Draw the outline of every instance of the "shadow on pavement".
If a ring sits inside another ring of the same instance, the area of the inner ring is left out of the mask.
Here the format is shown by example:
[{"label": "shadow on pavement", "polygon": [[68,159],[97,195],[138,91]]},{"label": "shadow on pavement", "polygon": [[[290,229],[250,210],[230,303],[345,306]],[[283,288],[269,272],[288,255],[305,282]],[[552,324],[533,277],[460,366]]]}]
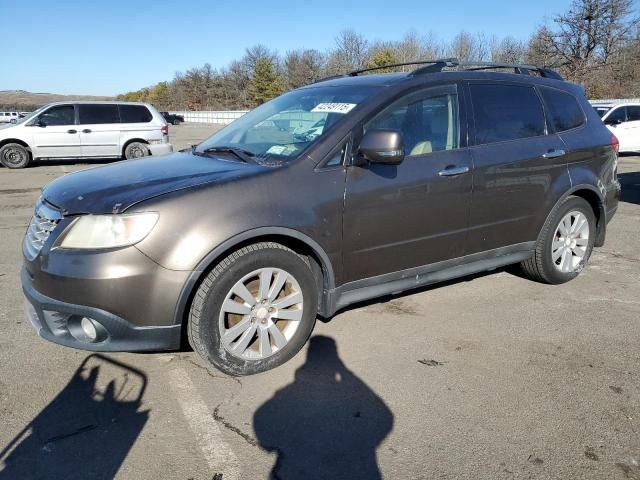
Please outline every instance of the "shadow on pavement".
[{"label": "shadow on pavement", "polygon": [[109,479],[114,477],[148,420],[149,411],[140,409],[148,378],[145,374],[124,364],[98,354],[86,358],[63,390],[6,446],[0,452],[0,479]]},{"label": "shadow on pavement", "polygon": [[296,371],[294,382],[280,390],[257,410],[253,420],[255,432],[260,446],[267,451],[277,453],[277,459],[269,476],[273,479],[376,479],[381,477],[377,462],[376,450],[392,429],[394,419],[393,414],[380,397],[346,367],[339,357],[334,339],[323,336],[313,336],[310,341],[306,363]]},{"label": "shadow on pavement", "polygon": [[630,172],[628,173],[618,173],[618,179],[622,187],[621,196],[620,201],[628,203],[640,204],[640,172]]},{"label": "shadow on pavement", "polygon": [[78,159],[57,159],[39,160],[35,160],[29,164],[29,168],[32,168],[44,166],[57,166],[76,165],[97,166],[122,161],[122,159],[116,158],[82,158]]}]

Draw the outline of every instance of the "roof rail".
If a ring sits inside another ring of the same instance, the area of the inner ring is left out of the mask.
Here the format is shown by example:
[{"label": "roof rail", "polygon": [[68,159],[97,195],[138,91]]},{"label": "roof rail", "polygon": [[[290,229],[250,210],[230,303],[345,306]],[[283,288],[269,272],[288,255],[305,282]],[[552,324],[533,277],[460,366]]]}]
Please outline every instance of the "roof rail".
[{"label": "roof rail", "polygon": [[343,75],[335,75],[320,79],[312,83],[350,76],[357,76],[363,73],[384,69],[415,65],[426,65],[410,72],[409,75],[414,76],[425,74],[442,72],[446,68],[467,71],[474,71],[498,69],[509,69],[518,74],[529,75],[533,72],[537,72],[540,76],[560,80],[564,80],[562,76],[556,71],[549,68],[526,64],[515,64],[494,62],[476,61],[460,61],[456,58],[442,58],[444,59],[427,60],[384,65],[353,71]]},{"label": "roof rail", "polygon": [[446,67],[454,67],[459,70],[472,71],[499,69],[508,69],[512,70],[517,74],[530,75],[532,71],[536,72],[543,77],[563,80],[563,77],[557,72],[549,68],[526,64],[516,64],[495,62],[475,61],[467,61],[461,62],[455,59],[447,59],[447,65],[435,64],[430,66],[417,69],[410,73],[412,76],[427,73],[441,72]]},{"label": "roof rail", "polygon": [[[447,66],[455,66],[452,64],[458,60],[454,58],[447,58],[445,59],[425,60],[410,62],[383,65],[359,70],[353,71],[346,74],[346,76],[357,76],[362,73],[389,68],[393,68],[405,66],[429,64],[429,65],[418,70],[433,68],[437,69],[436,71],[440,71]],[[415,69],[412,73],[417,72]]]}]

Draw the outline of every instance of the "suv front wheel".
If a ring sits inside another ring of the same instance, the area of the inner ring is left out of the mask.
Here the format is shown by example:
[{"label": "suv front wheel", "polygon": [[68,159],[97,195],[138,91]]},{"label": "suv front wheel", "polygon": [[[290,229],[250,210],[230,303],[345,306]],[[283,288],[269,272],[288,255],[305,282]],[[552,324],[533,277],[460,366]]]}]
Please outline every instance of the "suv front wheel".
[{"label": "suv front wheel", "polygon": [[188,335],[191,346],[210,364],[231,375],[248,375],[266,371],[284,363],[294,356],[305,344],[313,329],[316,317],[318,296],[315,279],[307,259],[284,246],[273,242],[264,242],[244,247],[225,258],[203,280],[195,295],[191,308],[188,326]]},{"label": "suv front wheel", "polygon": [[534,280],[552,284],[558,284],[568,282],[577,276],[586,265],[593,249],[596,232],[596,219],[591,205],[585,200],[579,197],[570,196],[559,205],[547,220],[537,241],[535,252],[531,258],[521,263],[522,269],[527,276]]}]

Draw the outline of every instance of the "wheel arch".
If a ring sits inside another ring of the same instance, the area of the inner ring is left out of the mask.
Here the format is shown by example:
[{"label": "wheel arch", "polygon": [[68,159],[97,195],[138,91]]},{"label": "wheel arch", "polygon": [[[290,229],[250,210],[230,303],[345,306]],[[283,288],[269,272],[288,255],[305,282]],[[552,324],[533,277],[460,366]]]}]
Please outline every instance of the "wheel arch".
[{"label": "wheel arch", "polygon": [[319,297],[319,315],[326,315],[325,301],[329,291],[335,288],[335,277],[333,267],[327,254],[319,244],[305,234],[296,230],[282,227],[265,227],[244,232],[229,239],[218,246],[203,258],[189,276],[181,291],[175,313],[175,323],[186,327],[189,307],[200,283],[212,269],[225,257],[234,251],[251,244],[268,241],[281,244],[307,258],[318,285]]},{"label": "wheel arch", "polygon": [[605,202],[603,194],[594,186],[590,184],[581,184],[573,186],[560,197],[549,212],[543,226],[548,219],[560,204],[566,200],[569,196],[574,196],[579,197],[588,202],[592,209],[596,218],[596,236],[594,246],[599,247],[603,245],[606,237],[606,225]]},{"label": "wheel arch", "polygon": [[30,146],[24,141],[19,139],[13,138],[6,138],[8,139],[4,139],[0,140],[0,148],[1,148],[5,145],[11,143],[15,143],[19,144],[23,146],[32,154],[33,154],[33,152]]}]

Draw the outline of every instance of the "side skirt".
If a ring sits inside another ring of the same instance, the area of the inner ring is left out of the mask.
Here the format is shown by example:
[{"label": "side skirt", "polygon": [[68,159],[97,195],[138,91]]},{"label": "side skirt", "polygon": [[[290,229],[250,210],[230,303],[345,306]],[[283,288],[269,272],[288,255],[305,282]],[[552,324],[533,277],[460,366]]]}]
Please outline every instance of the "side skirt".
[{"label": "side skirt", "polygon": [[531,241],[443,261],[432,264],[350,282],[328,292],[325,298],[325,311],[329,317],[339,310],[351,304],[390,294],[394,294],[428,285],[498,268],[526,260],[532,255],[535,248],[535,242]]}]

